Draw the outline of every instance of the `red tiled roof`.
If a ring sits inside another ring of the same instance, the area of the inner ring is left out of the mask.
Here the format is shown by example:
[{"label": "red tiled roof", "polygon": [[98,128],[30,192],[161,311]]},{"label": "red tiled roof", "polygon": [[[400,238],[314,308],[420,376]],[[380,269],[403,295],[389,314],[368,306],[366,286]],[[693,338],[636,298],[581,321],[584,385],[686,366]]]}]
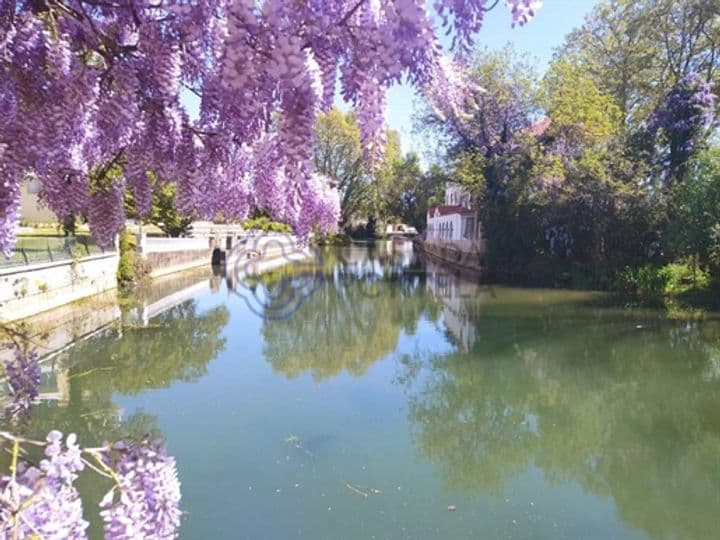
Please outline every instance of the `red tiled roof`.
[{"label": "red tiled roof", "polygon": [[435,216],[436,210],[440,216],[444,216],[454,214],[475,214],[475,211],[464,207],[459,205],[439,205],[439,206],[428,208],[428,215]]},{"label": "red tiled roof", "polygon": [[538,137],[544,134],[549,127],[551,123],[551,119],[548,117],[544,117],[532,124],[527,128],[526,127],[525,133],[529,135],[534,137]]}]

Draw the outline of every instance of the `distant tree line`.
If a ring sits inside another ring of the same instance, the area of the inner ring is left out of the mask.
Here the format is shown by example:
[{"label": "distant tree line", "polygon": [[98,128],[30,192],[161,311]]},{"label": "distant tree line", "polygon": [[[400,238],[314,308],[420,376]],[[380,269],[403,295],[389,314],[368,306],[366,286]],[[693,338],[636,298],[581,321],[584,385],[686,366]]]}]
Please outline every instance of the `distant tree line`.
[{"label": "distant tree line", "polygon": [[718,146],[718,99],[720,87],[720,4],[712,0],[671,1],[667,0],[612,0],[599,4],[558,50],[542,78],[509,47],[501,51],[477,50],[469,75],[477,90],[474,101],[463,110],[443,111],[431,105],[422,116],[421,126],[448,149],[440,163],[444,175],[465,184],[477,200],[487,242],[486,267],[495,276],[552,285],[625,289],[634,292],[670,293],[669,288],[705,288],[720,279],[720,150]]}]

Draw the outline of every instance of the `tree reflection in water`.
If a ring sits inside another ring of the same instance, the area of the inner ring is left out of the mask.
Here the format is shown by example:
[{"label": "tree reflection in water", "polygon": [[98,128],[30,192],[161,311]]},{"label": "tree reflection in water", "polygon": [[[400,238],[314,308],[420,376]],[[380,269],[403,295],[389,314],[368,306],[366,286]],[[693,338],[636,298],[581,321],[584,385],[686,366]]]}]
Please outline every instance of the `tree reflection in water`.
[{"label": "tree reflection in water", "polygon": [[[155,417],[138,412],[126,417],[112,399],[114,393],[132,394],[149,389],[168,387],[175,380],[190,381],[204,375],[207,364],[224,348],[225,340],[220,335],[228,320],[228,311],[223,307],[199,314],[194,300],[172,308],[153,319],[149,326],[119,325],[76,344],[43,364],[44,379],[40,403],[28,411],[20,420],[0,417],[0,428],[30,439],[43,440],[51,429],[75,434],[84,447],[101,446],[108,441],[129,440],[151,432],[154,437],[162,437]],[[85,516],[90,522],[89,535],[93,538],[102,536],[102,522],[97,512],[90,511],[112,486],[112,481],[87,471],[78,478],[76,485],[86,510]],[[10,454],[2,452],[0,456],[0,470],[7,470],[10,465]]]},{"label": "tree reflection in water", "polygon": [[132,433],[151,431],[155,421],[143,415],[136,415],[130,423],[122,420],[120,412],[111,400],[114,393],[133,394],[147,390],[168,387],[172,382],[196,380],[205,373],[207,365],[224,347],[226,339],[220,335],[230,316],[224,306],[200,314],[194,301],[189,301],[171,308],[152,320],[148,326],[123,324],[114,326],[84,341],[80,341],[48,362],[43,362],[43,399],[32,411],[23,431],[24,436],[43,439],[48,430],[58,429],[64,432],[75,432],[84,445],[99,444],[106,440],[113,440]]},{"label": "tree reflection in water", "polygon": [[438,311],[427,295],[421,261],[405,252],[388,249],[382,244],[375,249],[355,248],[328,251],[323,254],[323,280],[319,287],[303,304],[293,316],[285,320],[264,322],[262,331],[265,343],[264,354],[274,370],[291,378],[310,371],[315,380],[325,380],[346,371],[355,376],[362,375],[375,362],[396,350],[401,332],[410,335],[415,334],[420,317],[437,318]]},{"label": "tree reflection in water", "polygon": [[[598,495],[612,497],[624,522],[647,532],[651,538],[706,539],[717,535],[720,496],[720,321],[667,321],[653,312],[628,312],[598,305],[593,295],[554,292],[496,289],[493,295],[482,289],[455,303],[443,301],[446,322],[453,305],[457,311],[448,320],[458,320],[448,333],[458,352],[423,361],[406,360],[405,383],[409,401],[409,418],[420,455],[436,463],[447,485],[453,489],[500,494],[504,485],[531,466],[540,468],[550,483],[573,482]],[[463,319],[473,328],[470,346],[460,338]]]}]

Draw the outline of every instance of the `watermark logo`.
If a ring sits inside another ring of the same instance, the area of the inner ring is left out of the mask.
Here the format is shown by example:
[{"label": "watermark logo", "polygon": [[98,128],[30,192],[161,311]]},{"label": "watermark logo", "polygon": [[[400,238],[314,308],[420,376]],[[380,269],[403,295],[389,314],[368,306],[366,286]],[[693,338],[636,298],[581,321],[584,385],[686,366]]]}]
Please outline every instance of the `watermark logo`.
[{"label": "watermark logo", "polygon": [[282,233],[260,233],[242,238],[226,255],[226,269],[229,289],[242,298],[253,313],[266,320],[282,320],[291,317],[302,305],[324,282],[321,254],[310,247],[301,245],[293,235]]}]

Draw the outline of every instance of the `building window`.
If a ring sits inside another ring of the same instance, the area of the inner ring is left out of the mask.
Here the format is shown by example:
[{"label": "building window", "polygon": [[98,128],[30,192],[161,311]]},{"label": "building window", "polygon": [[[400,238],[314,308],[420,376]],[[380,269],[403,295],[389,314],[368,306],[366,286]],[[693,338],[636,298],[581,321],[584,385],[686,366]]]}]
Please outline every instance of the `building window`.
[{"label": "building window", "polygon": [[463,238],[471,240],[474,238],[475,221],[475,217],[471,217],[463,219],[463,229],[462,234]]}]

